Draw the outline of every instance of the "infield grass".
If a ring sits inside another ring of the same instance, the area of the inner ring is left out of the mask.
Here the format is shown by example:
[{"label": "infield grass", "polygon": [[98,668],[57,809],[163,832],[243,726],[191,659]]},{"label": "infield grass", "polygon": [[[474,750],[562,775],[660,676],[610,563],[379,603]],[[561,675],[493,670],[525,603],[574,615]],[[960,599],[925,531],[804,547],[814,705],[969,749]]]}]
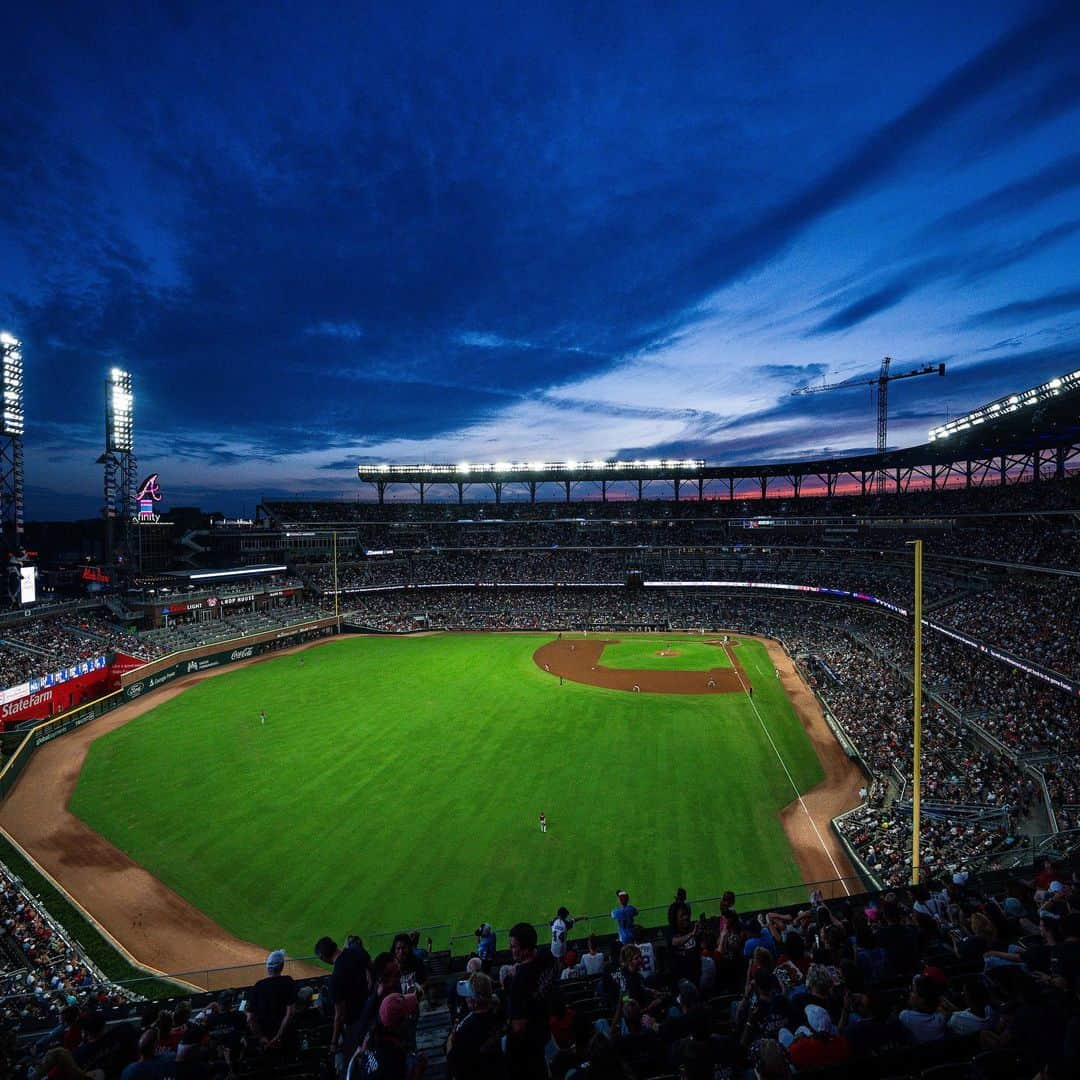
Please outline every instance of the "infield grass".
[{"label": "infield grass", "polygon": [[[289,655],[209,678],[93,743],[70,804],[72,811],[231,932],[249,941],[307,956],[319,935],[360,932],[373,949],[387,946],[375,933],[442,922],[469,936],[482,919],[503,928],[520,919],[545,922],[563,902],[576,914],[610,912],[616,888],[628,888],[637,907],[665,904],[680,884],[695,898],[793,885],[801,879],[777,813],[795,794],[746,696],[635,694],[560,681],[536,667],[531,654],[553,635],[458,635],[411,638],[344,637],[293,656]],[[755,686],[754,701],[801,792],[823,778],[820,765],[761,644],[745,641],[737,656]],[[673,638],[658,635],[640,644],[653,654]],[[546,835],[537,828],[541,809],[551,822]],[[606,917],[594,923],[599,932],[614,928]]]},{"label": "infield grass", "polygon": [[[646,670],[681,670],[706,671],[716,668],[731,668],[731,663],[723,647],[706,643],[700,636],[691,637],[650,635],[646,637],[625,636],[616,643],[605,646],[599,661],[600,665],[607,668]],[[663,652],[676,655],[659,655]]]}]

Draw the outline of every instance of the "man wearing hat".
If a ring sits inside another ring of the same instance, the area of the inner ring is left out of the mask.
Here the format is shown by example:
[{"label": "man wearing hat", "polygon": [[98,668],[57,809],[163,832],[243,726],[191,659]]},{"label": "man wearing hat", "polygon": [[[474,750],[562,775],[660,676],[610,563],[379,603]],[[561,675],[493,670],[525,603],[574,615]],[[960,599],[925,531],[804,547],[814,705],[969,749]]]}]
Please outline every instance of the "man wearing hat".
[{"label": "man wearing hat", "polygon": [[780,1033],[779,1040],[787,1049],[789,1059],[797,1070],[824,1067],[844,1061],[851,1056],[851,1048],[845,1036],[837,1033],[828,1011],[820,1005],[809,1005],[805,1007],[806,1026],[800,1026],[793,1035],[785,1029]]},{"label": "man wearing hat", "polygon": [[418,1000],[415,994],[404,995],[394,992],[384,997],[379,1006],[378,1023],[369,1033],[361,1048],[357,1050],[349,1067],[350,1077],[405,1078],[409,1080],[422,1074],[427,1061],[423,1057],[410,1064],[406,1043],[405,1031],[410,1020],[415,1020],[418,1014]]},{"label": "man wearing hat", "polygon": [[481,972],[473,972],[469,979],[468,1012],[455,1027],[447,1042],[447,1059],[454,1076],[482,1078],[502,1076],[501,1048],[497,1037],[502,1022],[494,1010],[494,986],[492,980]]},{"label": "man wearing hat", "polygon": [[291,1039],[297,992],[295,981],[283,973],[286,958],[283,950],[275,950],[268,955],[266,963],[267,976],[258,982],[252,989],[247,999],[246,1011],[250,1031],[264,1049],[275,1050],[286,1048]]}]

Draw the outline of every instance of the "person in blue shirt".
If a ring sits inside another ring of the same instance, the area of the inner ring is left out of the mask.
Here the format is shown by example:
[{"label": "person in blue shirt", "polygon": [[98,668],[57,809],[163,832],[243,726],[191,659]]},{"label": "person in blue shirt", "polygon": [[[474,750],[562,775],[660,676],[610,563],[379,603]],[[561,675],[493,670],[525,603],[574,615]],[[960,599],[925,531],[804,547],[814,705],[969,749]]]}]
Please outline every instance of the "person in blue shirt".
[{"label": "person in blue shirt", "polygon": [[639,911],[629,901],[629,894],[624,890],[618,890],[617,895],[619,906],[612,911],[611,916],[617,923],[620,944],[629,944],[634,942],[634,920]]},{"label": "person in blue shirt", "polygon": [[496,950],[496,935],[489,923],[483,923],[474,933],[477,940],[476,951],[482,960],[489,962],[494,958]]}]

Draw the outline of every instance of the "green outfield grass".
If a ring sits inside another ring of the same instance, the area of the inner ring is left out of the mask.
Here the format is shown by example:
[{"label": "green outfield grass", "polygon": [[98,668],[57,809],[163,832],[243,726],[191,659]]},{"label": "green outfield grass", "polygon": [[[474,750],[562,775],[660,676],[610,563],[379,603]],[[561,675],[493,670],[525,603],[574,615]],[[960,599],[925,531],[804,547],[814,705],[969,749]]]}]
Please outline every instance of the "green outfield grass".
[{"label": "green outfield grass", "polygon": [[[776,813],[793,798],[791,786],[745,695],[637,695],[559,681],[536,667],[531,655],[551,634],[336,639],[298,656],[279,657],[203,681],[93,744],[72,799],[71,810],[230,931],[253,942],[304,956],[322,933],[373,932],[449,922],[457,933],[469,933],[482,919],[504,928],[520,918],[543,922],[564,902],[576,913],[608,912],[616,887],[628,887],[637,906],[666,903],[679,884],[693,897],[795,884],[800,876]],[[755,688],[754,700],[801,791],[820,781],[823,771],[761,645],[745,641],[738,655]],[[653,652],[673,638],[659,635],[640,646]],[[551,827],[543,836],[536,823],[543,809]]]},{"label": "green outfield grass", "polygon": [[[647,635],[643,637],[628,636],[621,639],[616,643],[605,646],[599,662],[601,666],[608,668],[647,670],[681,670],[706,671],[715,668],[730,668],[731,664],[724,649],[719,646],[706,644],[700,636]],[[659,656],[660,651],[676,651],[678,656]]]}]

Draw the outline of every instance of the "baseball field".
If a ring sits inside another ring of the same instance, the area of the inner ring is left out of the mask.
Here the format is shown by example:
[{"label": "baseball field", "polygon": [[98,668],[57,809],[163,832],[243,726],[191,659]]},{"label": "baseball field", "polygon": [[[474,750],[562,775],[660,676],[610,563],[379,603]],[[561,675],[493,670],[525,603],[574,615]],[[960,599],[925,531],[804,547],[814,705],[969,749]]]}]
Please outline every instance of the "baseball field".
[{"label": "baseball field", "polygon": [[[561,903],[577,913],[609,912],[617,888],[629,889],[637,906],[666,904],[678,884],[694,897],[767,889],[808,879],[780,811],[823,780],[822,745],[791,704],[797,679],[779,649],[751,639],[705,642],[700,636],[656,635],[605,640],[519,634],[448,634],[408,638],[350,637],[199,680],[91,742],[69,802],[72,813],[197,909],[238,939],[307,956],[319,935],[365,934],[444,922],[436,944],[487,921],[500,928],[520,919],[544,922]],[[541,810],[550,822],[546,834],[537,827]]]}]

